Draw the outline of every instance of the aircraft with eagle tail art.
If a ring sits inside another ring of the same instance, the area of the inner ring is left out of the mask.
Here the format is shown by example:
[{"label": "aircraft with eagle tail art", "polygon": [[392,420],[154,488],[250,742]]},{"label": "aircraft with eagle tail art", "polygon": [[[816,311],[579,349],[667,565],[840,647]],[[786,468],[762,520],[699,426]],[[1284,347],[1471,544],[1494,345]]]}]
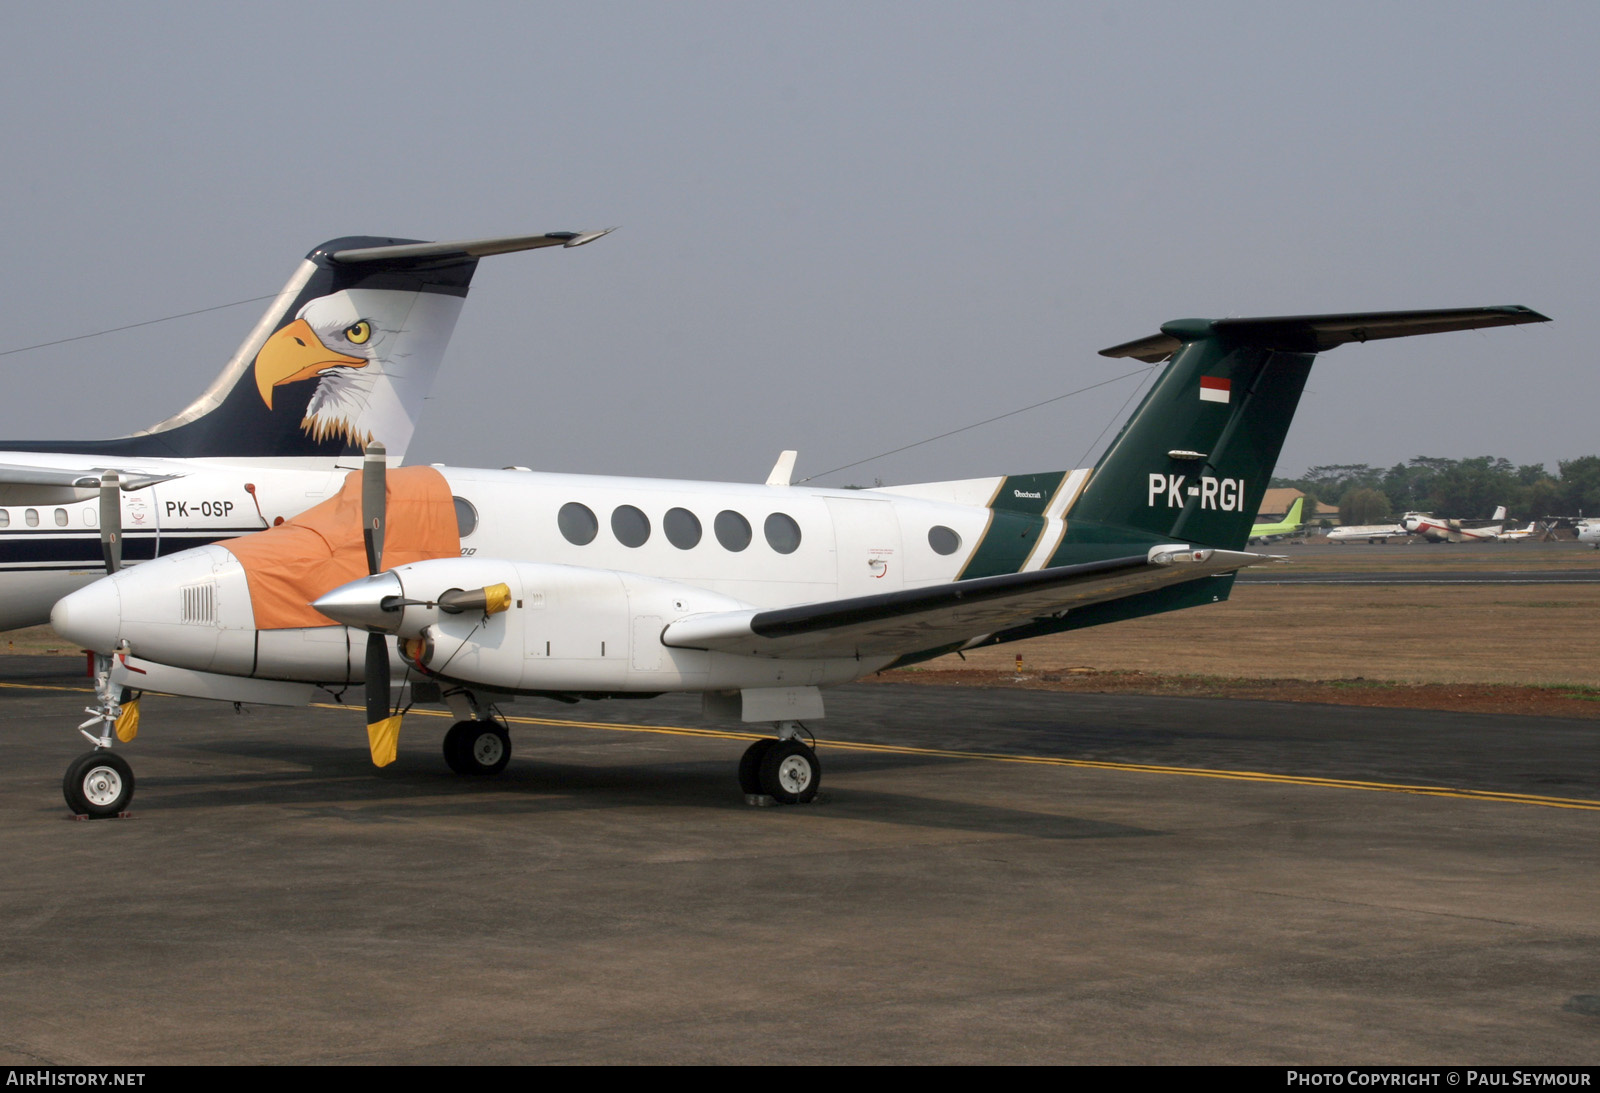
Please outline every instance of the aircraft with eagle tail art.
[{"label": "aircraft with eagle tail art", "polygon": [[389,468],[376,444],[336,496],[279,527],[166,557],[109,576],[60,600],[51,616],[56,631],[97,654],[97,704],[80,730],[96,747],[70,764],[62,786],[70,807],[87,816],[117,816],[133,797],[133,771],[113,744],[133,738],[142,691],[284,705],[364,693],[369,751],[379,767],[396,760],[402,706],[444,703],[458,719],[443,736],[444,760],[458,774],[491,775],[506,767],[512,744],[496,705],[528,696],[563,701],[699,692],[705,714],[771,726],[738,763],[744,793],[792,804],[815,798],[822,770],[805,723],[824,715],[822,688],[953,652],[1227,600],[1237,570],[1272,559],[1243,550],[1315,355],[1348,342],[1549,321],[1524,306],[1167,322],[1158,334],[1101,351],[1166,366],[1094,468],[854,490],[791,485],[795,453],[785,452],[762,485],[438,467]]},{"label": "aircraft with eagle tail art", "polygon": [[451,337],[480,257],[551,246],[577,247],[607,232],[567,232],[438,243],[362,236],[333,239],[310,251],[210,387],[192,405],[149,429],[122,438],[84,441],[0,441],[0,630],[46,623],[55,600],[114,569],[272,526],[333,495],[370,442],[382,443],[396,463],[403,458]]}]

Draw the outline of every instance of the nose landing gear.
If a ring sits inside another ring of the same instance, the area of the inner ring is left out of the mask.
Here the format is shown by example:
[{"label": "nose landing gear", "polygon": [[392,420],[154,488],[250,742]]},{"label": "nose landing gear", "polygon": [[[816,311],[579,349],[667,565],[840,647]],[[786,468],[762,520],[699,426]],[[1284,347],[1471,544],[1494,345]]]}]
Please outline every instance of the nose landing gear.
[{"label": "nose landing gear", "polygon": [[115,817],[125,812],[134,792],[135,780],[129,764],[120,756],[108,750],[98,749],[80,756],[69,765],[63,780],[63,791],[66,802],[75,814],[95,819]]},{"label": "nose landing gear", "polygon": [[[74,814],[94,819],[116,817],[126,812],[133,795],[135,782],[130,765],[119,755],[110,750],[114,739],[131,740],[137,731],[137,694],[115,686],[111,680],[112,657],[96,653],[94,658],[96,705],[84,710],[92,716],[78,728],[96,749],[81,755],[68,766],[63,779],[64,799]],[[90,728],[98,728],[98,735],[90,732]]]}]

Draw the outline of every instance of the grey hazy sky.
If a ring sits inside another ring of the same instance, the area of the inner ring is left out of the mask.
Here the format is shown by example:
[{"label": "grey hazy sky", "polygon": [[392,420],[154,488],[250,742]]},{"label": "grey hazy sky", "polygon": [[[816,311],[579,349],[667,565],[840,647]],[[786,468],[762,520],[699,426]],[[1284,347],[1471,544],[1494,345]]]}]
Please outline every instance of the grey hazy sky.
[{"label": "grey hazy sky", "polygon": [[[1320,359],[1279,466],[1494,453],[1538,463],[1600,451],[1588,330],[1595,292],[1600,7],[1592,4],[1005,4],[966,4],[8,4],[3,58],[6,237],[0,350],[276,291],[304,252],[328,237],[365,232],[431,239],[623,225],[591,248],[496,257],[483,262],[410,458],[476,465],[761,480],[781,447],[799,448],[803,476],[1120,374],[1130,366],[1095,354],[1177,317],[1525,303],[1554,317],[1552,325],[1345,347]],[[214,375],[260,312],[255,305],[1,359],[0,437],[99,437],[146,427],[187,403]],[[1133,390],[1132,380],[825,479],[833,484],[963,477],[1079,466]]]}]

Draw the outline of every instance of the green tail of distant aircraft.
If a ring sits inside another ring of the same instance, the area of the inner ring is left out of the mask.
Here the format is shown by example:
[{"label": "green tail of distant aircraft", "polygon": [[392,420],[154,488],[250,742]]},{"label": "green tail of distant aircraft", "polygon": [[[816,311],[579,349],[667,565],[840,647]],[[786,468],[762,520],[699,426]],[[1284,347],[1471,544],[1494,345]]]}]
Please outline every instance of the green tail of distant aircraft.
[{"label": "green tail of distant aircraft", "polygon": [[1296,498],[1282,521],[1252,524],[1249,535],[1251,543],[1292,534],[1302,526],[1302,512],[1304,496]]}]

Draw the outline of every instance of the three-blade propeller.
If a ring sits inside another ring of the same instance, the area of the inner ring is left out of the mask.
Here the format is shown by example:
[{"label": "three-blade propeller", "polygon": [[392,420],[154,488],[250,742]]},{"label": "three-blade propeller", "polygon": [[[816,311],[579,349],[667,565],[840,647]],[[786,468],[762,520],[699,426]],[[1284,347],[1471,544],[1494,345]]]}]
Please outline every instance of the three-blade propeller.
[{"label": "three-blade propeller", "polygon": [[120,476],[116,471],[106,471],[100,476],[99,497],[99,516],[100,536],[105,568],[108,575],[114,574],[120,570],[122,563],[122,532],[121,523]]},{"label": "three-blade propeller", "polygon": [[386,451],[382,445],[375,442],[367,447],[361,474],[361,517],[368,576],[325,592],[310,605],[329,619],[368,632],[364,672],[369,743],[374,764],[381,767],[396,759],[401,716],[391,705],[393,695],[389,641],[391,636],[418,637],[414,631],[404,632],[408,609],[418,607],[450,615],[479,612],[485,620],[512,607],[511,587],[503,582],[475,589],[449,588],[430,599],[408,598],[398,574],[382,567],[388,520]]},{"label": "three-blade propeller", "polygon": [[[368,633],[364,673],[369,743],[374,764],[382,768],[396,759],[401,716],[391,707],[391,674],[387,634],[373,630]],[[366,449],[361,482],[362,530],[369,575],[381,573],[385,527],[387,516],[386,448],[380,443],[372,442]]]}]

